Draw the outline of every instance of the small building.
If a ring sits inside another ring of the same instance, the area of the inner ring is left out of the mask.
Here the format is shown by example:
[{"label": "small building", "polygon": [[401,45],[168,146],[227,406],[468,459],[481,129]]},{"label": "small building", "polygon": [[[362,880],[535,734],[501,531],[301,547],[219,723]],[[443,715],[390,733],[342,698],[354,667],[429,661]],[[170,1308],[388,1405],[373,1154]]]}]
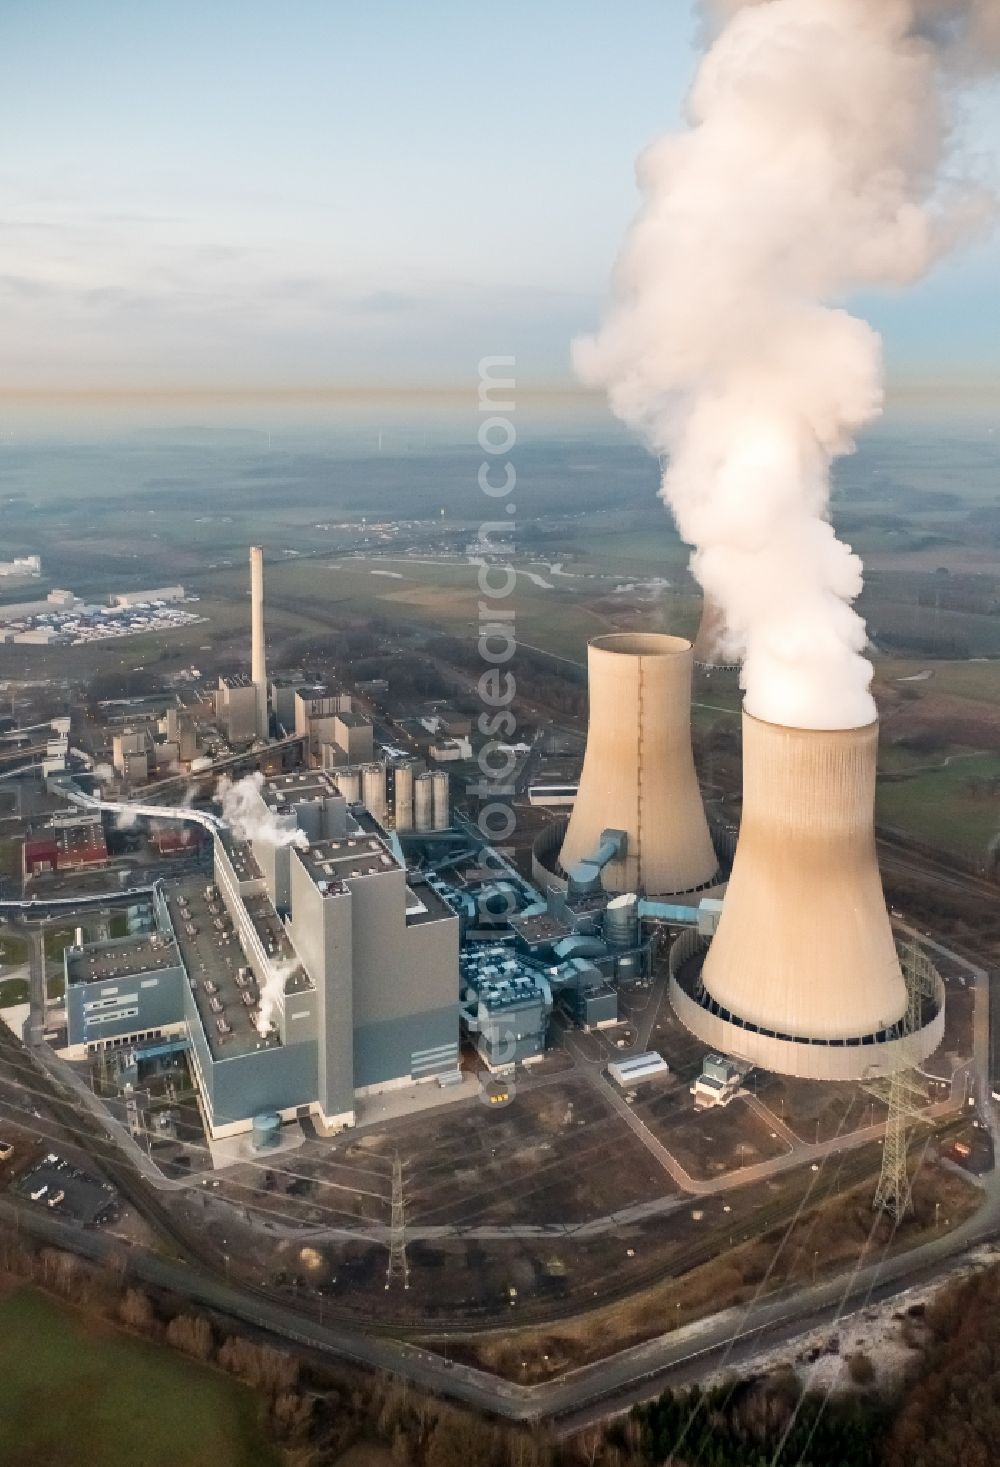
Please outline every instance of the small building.
[{"label": "small building", "polygon": [[690,1091],[698,1108],[710,1108],[727,1105],[739,1091],[743,1078],[743,1070],[733,1061],[716,1053],[709,1053],[704,1057],[702,1072],[691,1085]]},{"label": "small building", "polygon": [[138,606],[150,605],[157,602],[176,603],[185,599],[185,588],[179,585],[173,585],[142,591],[115,593],[109,597],[109,605],[122,609],[128,609]]},{"label": "small building", "polygon": [[669,1074],[669,1067],[659,1052],[651,1051],[612,1062],[607,1066],[610,1078],[624,1090],[657,1076],[663,1076]]},{"label": "small building", "polygon": [[428,751],[429,757],[438,763],[449,762],[456,762],[472,758],[472,748],[470,740],[466,738],[460,739],[455,738],[442,741],[431,745]]},{"label": "small building", "polygon": [[99,813],[75,813],[55,817],[26,837],[23,848],[23,873],[26,880],[38,875],[55,872],[84,870],[103,865],[108,861],[108,853],[104,829]]}]

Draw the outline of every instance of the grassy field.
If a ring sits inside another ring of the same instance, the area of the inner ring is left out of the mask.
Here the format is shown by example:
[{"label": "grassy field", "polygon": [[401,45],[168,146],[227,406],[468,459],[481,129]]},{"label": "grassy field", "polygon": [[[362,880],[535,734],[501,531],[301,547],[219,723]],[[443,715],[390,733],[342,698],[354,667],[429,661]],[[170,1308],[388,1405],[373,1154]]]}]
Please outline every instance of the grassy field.
[{"label": "grassy field", "polygon": [[29,996],[29,985],[27,980],[10,978],[0,980],[0,1009],[16,1006],[28,1002]]},{"label": "grassy field", "polygon": [[7,1467],[186,1467],[276,1467],[280,1459],[257,1430],[252,1395],[235,1384],[166,1350],[87,1322],[34,1291],[24,1289],[0,1303],[0,1375],[3,1405],[0,1411],[0,1461]]},{"label": "grassy field", "polygon": [[27,961],[29,954],[28,942],[23,938],[3,931],[0,935],[0,963],[7,965],[19,964]]},{"label": "grassy field", "polygon": [[956,758],[948,765],[902,778],[897,781],[879,783],[876,800],[877,819],[885,824],[906,830],[920,840],[978,858],[984,857],[991,843],[1000,831],[1000,755],[976,754],[966,758]]}]

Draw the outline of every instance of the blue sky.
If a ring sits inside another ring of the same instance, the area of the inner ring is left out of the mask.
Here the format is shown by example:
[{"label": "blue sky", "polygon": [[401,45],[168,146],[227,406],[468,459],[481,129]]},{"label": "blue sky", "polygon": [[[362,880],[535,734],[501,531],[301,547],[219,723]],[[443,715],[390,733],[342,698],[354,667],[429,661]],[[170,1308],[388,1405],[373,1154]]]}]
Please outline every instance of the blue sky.
[{"label": "blue sky", "polygon": [[[446,0],[8,0],[0,9],[0,387],[373,384],[462,386],[483,354],[515,352],[523,383],[566,384],[569,340],[597,318],[618,244],[635,206],[633,159],[651,139],[678,124],[695,62],[692,15],[686,0],[514,0],[492,7]],[[1000,379],[1000,247],[994,238],[904,297],[863,303],[887,337],[889,365],[899,377]],[[976,104],[968,131],[973,147],[1000,146],[1000,104],[995,93]]]}]

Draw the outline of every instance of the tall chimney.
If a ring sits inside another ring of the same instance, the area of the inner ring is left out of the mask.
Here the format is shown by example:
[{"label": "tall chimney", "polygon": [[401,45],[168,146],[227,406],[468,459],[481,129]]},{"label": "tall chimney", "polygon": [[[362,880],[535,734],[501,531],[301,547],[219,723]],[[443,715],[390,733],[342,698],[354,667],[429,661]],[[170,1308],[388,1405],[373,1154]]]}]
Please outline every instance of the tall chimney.
[{"label": "tall chimney", "polygon": [[252,628],[252,662],[251,677],[257,693],[257,732],[259,737],[267,739],[269,731],[268,698],[264,622],[264,578],[263,551],[260,546],[252,546],[250,551]]},{"label": "tall chimney", "polygon": [[774,1071],[821,1079],[858,1079],[927,1057],[943,1035],[943,990],[932,1018],[922,1016],[912,1038],[900,1038],[909,1000],[885,903],[877,862],[873,823],[878,723],[847,730],[807,730],[767,723],[743,712],[743,816],[735,858],[718,926],[700,970],[700,981],[671,982],[671,999],[684,1023],[709,1044]]},{"label": "tall chimney", "polygon": [[691,644],[682,638],[659,634],[625,633],[599,637],[588,648],[589,716],[586,751],[579,789],[559,858],[564,872],[596,851],[607,828],[626,832],[625,854],[606,865],[602,876],[606,890],[637,891],[649,896],[680,894],[708,886],[717,875],[718,863],[705,816],[694,766],[690,736]]}]

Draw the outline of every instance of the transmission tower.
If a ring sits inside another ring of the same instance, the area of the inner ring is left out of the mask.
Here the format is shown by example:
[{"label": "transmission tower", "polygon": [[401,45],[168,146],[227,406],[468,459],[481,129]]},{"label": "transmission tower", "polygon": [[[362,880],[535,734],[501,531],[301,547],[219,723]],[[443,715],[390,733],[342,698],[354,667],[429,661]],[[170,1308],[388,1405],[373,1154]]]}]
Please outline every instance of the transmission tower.
[{"label": "transmission tower", "polygon": [[[898,1224],[911,1206],[911,1187],[907,1167],[908,1136],[906,1122],[924,1119],[923,1109],[927,1096],[906,1066],[894,1071],[887,1081],[875,1082],[865,1086],[869,1093],[885,1102],[888,1106],[881,1171],[873,1202],[874,1210],[888,1213]],[[934,995],[936,972],[927,955],[914,943],[901,950],[901,964],[907,991],[907,1010],[904,1020],[904,1038],[920,1029],[923,999]]]},{"label": "transmission tower", "polygon": [[395,1279],[401,1279],[404,1290],[409,1288],[409,1274],[406,1250],[406,1238],[405,1207],[403,1189],[402,1165],[398,1154],[395,1154],[393,1166],[389,1257],[385,1288],[390,1289]]}]

